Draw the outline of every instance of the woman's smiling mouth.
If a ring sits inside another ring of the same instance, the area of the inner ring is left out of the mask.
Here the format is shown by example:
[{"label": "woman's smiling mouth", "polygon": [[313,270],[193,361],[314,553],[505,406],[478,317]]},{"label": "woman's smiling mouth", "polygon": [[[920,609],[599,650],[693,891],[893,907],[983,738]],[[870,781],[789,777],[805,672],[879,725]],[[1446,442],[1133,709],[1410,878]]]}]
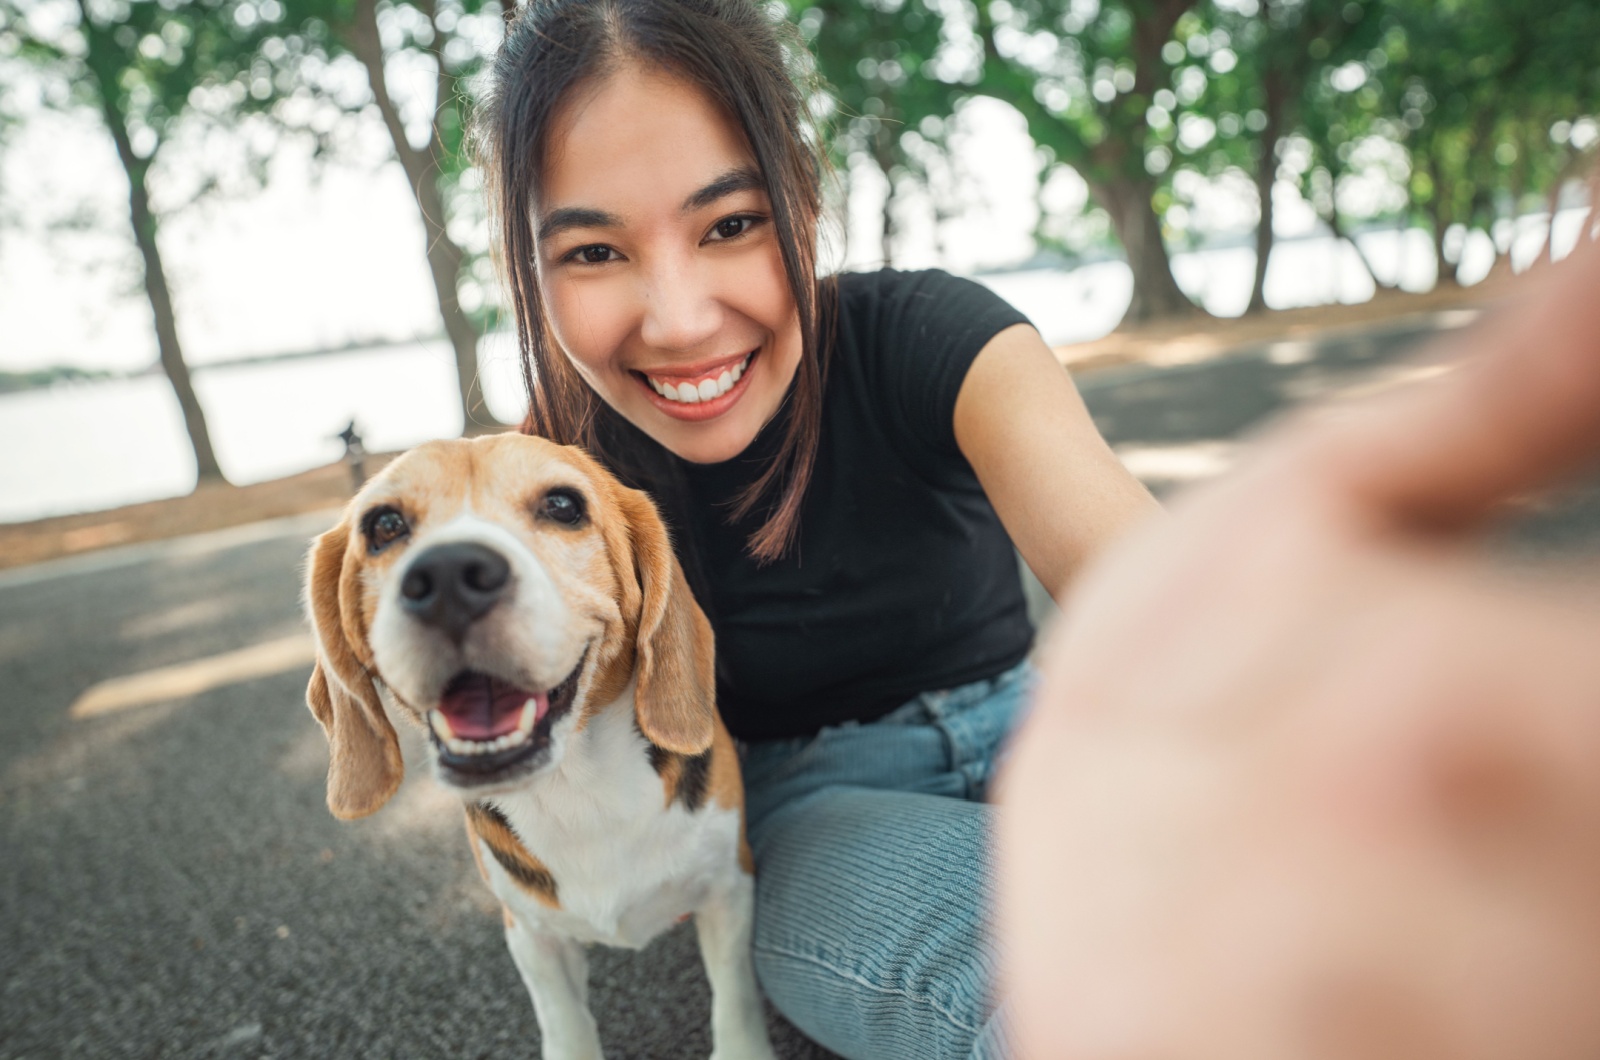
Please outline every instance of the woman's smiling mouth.
[{"label": "woman's smiling mouth", "polygon": [[748,370],[760,351],[759,347],[740,356],[682,370],[637,370],[632,373],[646,388],[653,404],[664,413],[679,420],[700,421],[715,418],[736,403],[747,387]]}]

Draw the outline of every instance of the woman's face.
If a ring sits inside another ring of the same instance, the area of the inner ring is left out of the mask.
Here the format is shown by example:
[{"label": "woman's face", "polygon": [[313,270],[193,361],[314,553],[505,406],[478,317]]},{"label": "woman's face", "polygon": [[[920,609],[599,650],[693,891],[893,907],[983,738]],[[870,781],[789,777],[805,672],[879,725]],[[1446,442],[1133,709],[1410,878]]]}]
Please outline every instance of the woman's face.
[{"label": "woman's face", "polygon": [[763,181],[738,126],[695,87],[667,74],[626,64],[599,84],[579,87],[562,105],[552,124],[536,225],[539,285],[555,337],[579,374],[612,408],[672,452],[691,462],[716,463],[741,453],[778,408],[802,356],[798,315],[788,286]]}]

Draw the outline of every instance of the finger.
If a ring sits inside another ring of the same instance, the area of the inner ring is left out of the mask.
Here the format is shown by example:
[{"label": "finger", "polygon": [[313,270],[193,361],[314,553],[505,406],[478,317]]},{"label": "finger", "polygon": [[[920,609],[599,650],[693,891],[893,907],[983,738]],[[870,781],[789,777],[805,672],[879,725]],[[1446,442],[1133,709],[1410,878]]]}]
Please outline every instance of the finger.
[{"label": "finger", "polygon": [[1506,499],[1550,484],[1600,455],[1600,245],[1586,243],[1564,262],[1524,281],[1519,296],[1471,331],[1449,340],[1460,366],[1441,379],[1391,395],[1321,433],[1316,447],[1343,487],[1368,511],[1414,528],[1455,528],[1476,523]]}]

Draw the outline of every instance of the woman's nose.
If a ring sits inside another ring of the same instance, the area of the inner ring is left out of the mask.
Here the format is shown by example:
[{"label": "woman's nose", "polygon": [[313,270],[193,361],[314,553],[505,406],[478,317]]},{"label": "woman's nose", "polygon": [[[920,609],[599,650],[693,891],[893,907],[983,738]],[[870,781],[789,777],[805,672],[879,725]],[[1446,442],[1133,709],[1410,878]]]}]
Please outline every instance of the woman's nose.
[{"label": "woman's nose", "polygon": [[714,336],[722,322],[722,310],[710,270],[698,269],[694,263],[680,260],[662,263],[648,273],[643,293],[644,304],[640,338],[650,347],[666,350],[694,350]]}]

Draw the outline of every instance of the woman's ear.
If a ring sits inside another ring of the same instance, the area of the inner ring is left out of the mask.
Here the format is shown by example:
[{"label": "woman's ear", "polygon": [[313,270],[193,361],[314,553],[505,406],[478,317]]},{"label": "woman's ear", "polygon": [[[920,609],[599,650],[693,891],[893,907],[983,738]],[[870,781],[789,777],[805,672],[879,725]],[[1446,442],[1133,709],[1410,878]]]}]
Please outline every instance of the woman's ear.
[{"label": "woman's ear", "polygon": [[615,494],[626,522],[637,594],[623,590],[625,608],[632,598],[639,600],[636,640],[635,695],[637,723],[650,743],[679,754],[698,755],[711,746],[715,725],[715,669],[713,633],[676,562],[664,523],[647,494],[619,486]]},{"label": "woman's ear", "polygon": [[316,662],[307,691],[307,704],[322,727],[331,747],[326,802],[334,817],[352,819],[367,816],[385,804],[399,786],[404,770],[398,739],[379,698],[370,673],[346,637],[345,606],[355,607],[356,602],[342,599],[356,581],[344,577],[350,531],[348,517],[313,543],[309,559],[306,593],[307,607],[316,642]]}]

